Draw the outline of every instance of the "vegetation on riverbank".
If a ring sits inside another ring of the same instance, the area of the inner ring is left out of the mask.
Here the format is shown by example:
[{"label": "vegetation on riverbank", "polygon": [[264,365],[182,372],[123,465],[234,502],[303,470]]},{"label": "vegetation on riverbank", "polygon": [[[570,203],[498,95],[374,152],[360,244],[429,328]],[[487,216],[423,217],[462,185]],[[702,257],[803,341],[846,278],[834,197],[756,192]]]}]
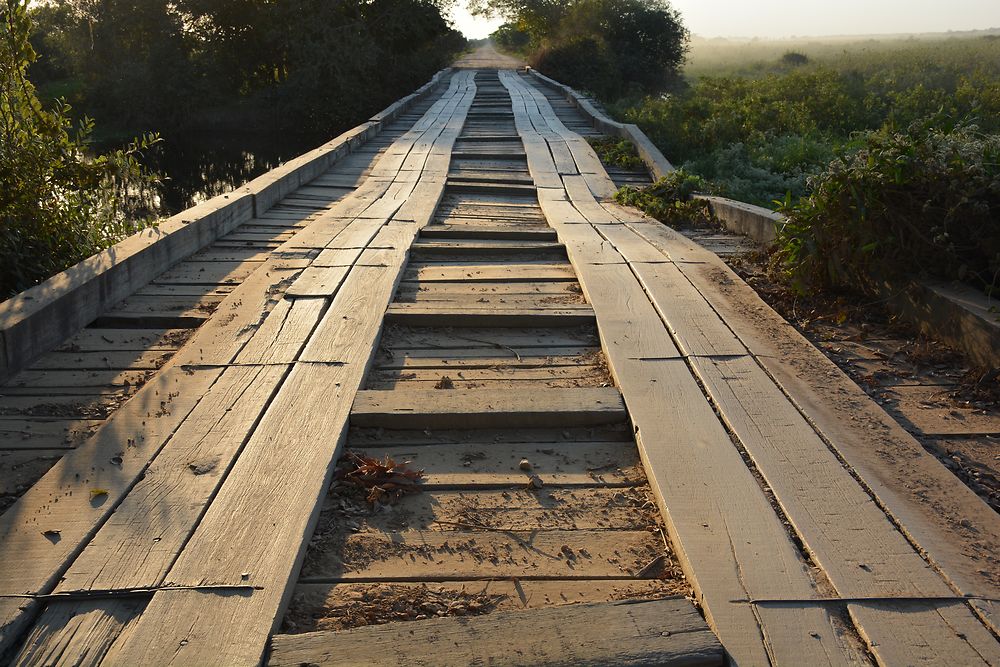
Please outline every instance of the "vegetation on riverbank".
[{"label": "vegetation on riverbank", "polygon": [[[212,154],[213,163],[204,166],[205,152],[190,151],[193,137],[239,136],[245,144],[257,137],[277,135],[300,152],[353,126],[424,83],[435,72],[448,64],[466,42],[441,14],[448,0],[308,0],[304,3],[262,3],[255,0],[151,0],[138,5],[122,0],[1,0],[0,121],[0,297],[22,290],[117,242],[170,210],[162,179],[155,178],[145,164],[194,160],[196,175],[208,180],[229,159],[243,176],[259,168],[252,153]],[[186,196],[173,197],[170,206],[183,208],[192,203]],[[182,144],[168,162],[160,148]],[[94,144],[113,147],[97,151]]]},{"label": "vegetation on riverbank", "polygon": [[848,288],[873,291],[881,279],[915,274],[962,280],[994,294],[1000,291],[1000,41],[995,35],[975,35],[962,38],[797,44],[763,42],[710,47],[696,40],[683,84],[641,97],[602,98],[617,119],[638,124],[671,161],[680,166],[684,176],[641,192],[630,189],[619,196],[670,223],[690,205],[689,195],[677,185],[700,177],[699,189],[775,209],[790,217],[776,244],[774,266],[788,282],[801,291]]},{"label": "vegetation on riverbank", "polygon": [[25,72],[36,56],[28,40],[30,25],[27,0],[4,0],[0,7],[0,190],[0,298],[26,288],[116,242],[150,223],[149,188],[156,178],[140,165],[141,155],[159,139],[150,134],[130,142],[126,148],[99,155],[87,155],[87,144],[94,125],[87,119],[74,126],[68,106],[60,102],[48,109],[42,106]]}]

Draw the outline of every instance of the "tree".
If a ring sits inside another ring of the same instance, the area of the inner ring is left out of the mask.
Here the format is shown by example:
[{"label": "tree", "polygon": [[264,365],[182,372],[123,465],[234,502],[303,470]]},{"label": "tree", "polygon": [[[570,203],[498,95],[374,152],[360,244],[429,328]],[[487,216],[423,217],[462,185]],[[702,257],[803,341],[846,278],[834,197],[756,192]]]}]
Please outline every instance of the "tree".
[{"label": "tree", "polygon": [[26,73],[36,55],[29,41],[32,32],[27,0],[2,0],[0,7],[0,187],[0,295],[10,294],[36,283],[127,236],[146,223],[135,221],[126,192],[135,190],[152,179],[137,162],[140,152],[158,139],[148,136],[121,150],[93,158],[86,157],[84,148],[94,125],[85,119],[73,135],[68,106],[58,101],[50,111],[43,108]]},{"label": "tree", "polygon": [[678,73],[686,52],[689,36],[678,14],[666,0],[572,0],[565,2],[550,0],[471,0],[470,10],[479,14],[504,17],[508,22],[495,35],[502,46],[513,47],[527,34],[529,60],[539,69],[570,84],[587,89],[607,99],[634,94],[652,94],[668,89],[679,77]]}]

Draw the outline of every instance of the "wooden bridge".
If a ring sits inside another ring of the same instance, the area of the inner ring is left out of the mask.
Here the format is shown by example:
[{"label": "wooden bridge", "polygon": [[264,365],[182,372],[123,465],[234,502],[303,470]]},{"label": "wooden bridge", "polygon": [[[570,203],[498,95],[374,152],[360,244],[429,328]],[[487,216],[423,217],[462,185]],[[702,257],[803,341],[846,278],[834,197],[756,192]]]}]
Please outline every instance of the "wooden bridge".
[{"label": "wooden bridge", "polygon": [[[0,310],[7,379],[0,391],[1,422],[26,481],[0,520],[0,644],[6,662],[19,665],[489,664],[1000,665],[1000,519],[737,277],[714,253],[612,199],[618,185],[650,176],[604,166],[585,138],[608,132],[633,132],[608,120],[585,99],[531,71],[508,69],[489,51],[476,54],[362,126],[230,195],[201,205],[9,302]],[[670,166],[638,138],[652,172]]]}]

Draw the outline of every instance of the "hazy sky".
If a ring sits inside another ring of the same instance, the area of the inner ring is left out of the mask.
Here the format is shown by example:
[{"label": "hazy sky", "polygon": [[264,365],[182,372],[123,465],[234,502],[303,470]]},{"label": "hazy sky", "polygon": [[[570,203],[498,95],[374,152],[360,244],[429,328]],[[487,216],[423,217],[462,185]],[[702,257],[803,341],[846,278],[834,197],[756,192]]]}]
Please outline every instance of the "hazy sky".
[{"label": "hazy sky", "polygon": [[[826,35],[937,32],[1000,27],[1000,0],[857,0],[672,0],[673,6],[681,12],[686,26],[695,34],[706,37],[723,36],[776,37]],[[497,22],[487,22],[469,17],[461,0],[455,14],[456,26],[471,38],[484,37],[495,29]]]}]

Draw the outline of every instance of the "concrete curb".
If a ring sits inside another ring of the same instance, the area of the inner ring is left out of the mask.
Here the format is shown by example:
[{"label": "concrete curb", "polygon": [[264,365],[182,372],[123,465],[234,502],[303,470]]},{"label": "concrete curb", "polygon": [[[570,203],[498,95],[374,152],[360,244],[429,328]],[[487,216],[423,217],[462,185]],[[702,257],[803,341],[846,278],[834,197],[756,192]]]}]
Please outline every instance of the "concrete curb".
[{"label": "concrete curb", "polygon": [[440,71],[425,85],[353,129],[257,178],[232,192],[211,199],[160,222],[156,227],[140,231],[109,248],[0,303],[0,383],[28,366],[41,355],[53,349],[115,304],[130,295],[175,264],[185,259],[240,225],[265,212],[292,191],[312,180],[381,132],[383,126],[393,121],[432,90],[452,69],[447,68]]}]

